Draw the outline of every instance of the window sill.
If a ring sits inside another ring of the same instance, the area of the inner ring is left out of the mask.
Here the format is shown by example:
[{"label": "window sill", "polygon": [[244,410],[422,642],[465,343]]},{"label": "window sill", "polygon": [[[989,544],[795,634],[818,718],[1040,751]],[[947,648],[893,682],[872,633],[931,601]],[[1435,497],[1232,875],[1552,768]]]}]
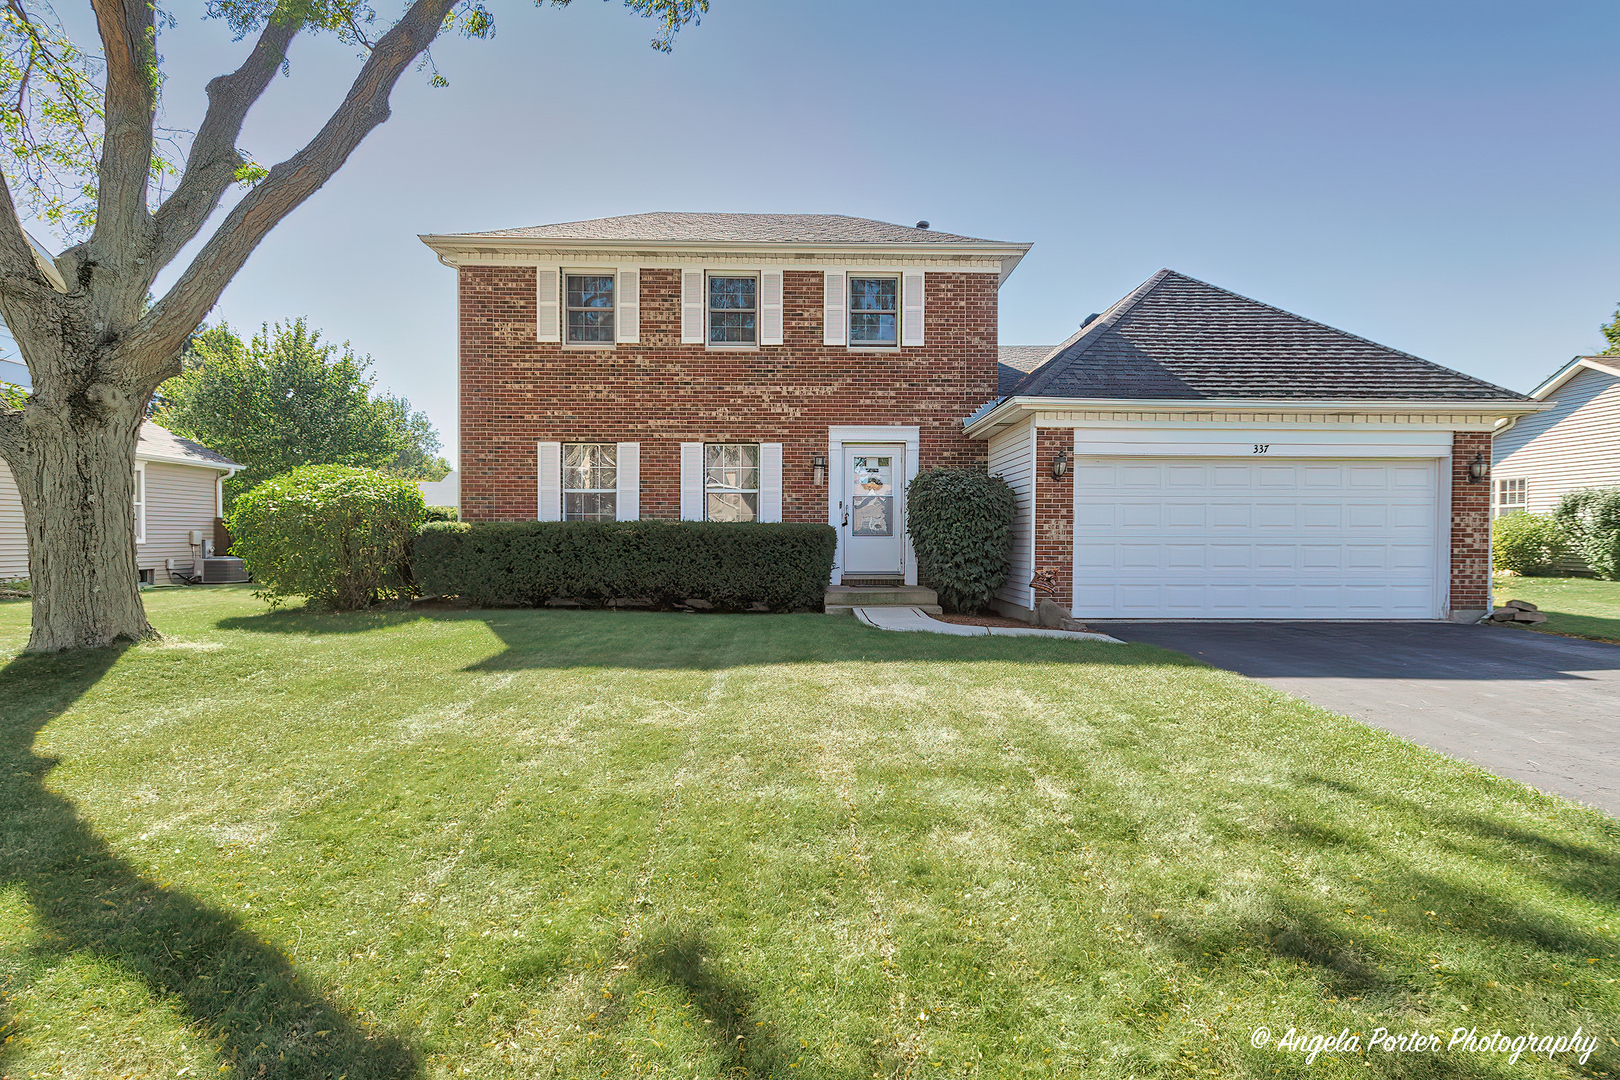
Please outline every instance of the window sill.
[{"label": "window sill", "polygon": [[756,343],[727,343],[723,344],[705,343],[705,351],[726,352],[759,352],[760,346]]},{"label": "window sill", "polygon": [[901,347],[897,345],[847,345],[846,350],[853,352],[869,352],[898,353]]},{"label": "window sill", "polygon": [[619,343],[588,343],[564,342],[561,347],[568,351],[614,351]]}]

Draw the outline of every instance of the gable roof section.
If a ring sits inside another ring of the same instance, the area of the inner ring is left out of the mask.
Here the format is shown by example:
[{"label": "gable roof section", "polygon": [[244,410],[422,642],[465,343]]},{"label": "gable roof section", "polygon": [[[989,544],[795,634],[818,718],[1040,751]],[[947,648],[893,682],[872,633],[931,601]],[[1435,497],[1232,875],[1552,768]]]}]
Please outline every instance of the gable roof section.
[{"label": "gable roof section", "polygon": [[1051,345],[1003,345],[998,347],[998,394],[1004,395],[1030,372],[1041,365],[1053,352],[1056,347]]},{"label": "gable roof section", "polygon": [[242,467],[218,452],[176,434],[150,421],[142,421],[136,452],[138,460],[205,467],[228,471],[238,470]]},{"label": "gable roof section", "polygon": [[475,233],[454,234],[461,238],[516,239],[545,239],[586,241],[638,241],[672,243],[871,244],[1000,244],[994,241],[843,215],[655,212]]},{"label": "gable roof section", "polygon": [[1576,356],[1541,384],[1531,391],[1530,398],[1537,400],[1542,400],[1559,389],[1583,370],[1591,370],[1616,377],[1620,377],[1620,356],[1610,355]]},{"label": "gable roof section", "polygon": [[1166,269],[1160,271],[1062,344],[1049,360],[1003,393],[1013,396],[1101,399],[1202,400],[1292,400],[1529,401],[1525,396]]}]

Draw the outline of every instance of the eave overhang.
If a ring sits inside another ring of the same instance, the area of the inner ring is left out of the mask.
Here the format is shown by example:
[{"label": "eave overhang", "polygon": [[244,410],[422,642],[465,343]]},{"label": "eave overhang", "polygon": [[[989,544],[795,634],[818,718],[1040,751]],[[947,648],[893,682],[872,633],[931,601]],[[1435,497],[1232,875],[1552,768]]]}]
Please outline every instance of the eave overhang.
[{"label": "eave overhang", "polygon": [[562,259],[585,254],[604,254],[633,259],[640,256],[663,263],[688,258],[699,263],[707,253],[725,256],[754,255],[789,265],[797,261],[812,268],[825,261],[873,265],[911,260],[994,262],[1000,266],[1000,281],[1004,283],[1033,244],[959,241],[911,244],[834,242],[682,241],[576,239],[521,237],[493,237],[474,234],[421,234],[418,238],[435,252],[442,264],[455,268],[471,263],[541,261],[552,255]]},{"label": "eave overhang", "polygon": [[1201,413],[1340,414],[1418,415],[1448,413],[1492,416],[1496,418],[1515,417],[1550,409],[1555,403],[1520,399],[1278,399],[1272,398],[1130,399],[1017,396],[991,401],[963,420],[963,432],[968,438],[987,439],[997,431],[1037,414],[1060,412]]}]

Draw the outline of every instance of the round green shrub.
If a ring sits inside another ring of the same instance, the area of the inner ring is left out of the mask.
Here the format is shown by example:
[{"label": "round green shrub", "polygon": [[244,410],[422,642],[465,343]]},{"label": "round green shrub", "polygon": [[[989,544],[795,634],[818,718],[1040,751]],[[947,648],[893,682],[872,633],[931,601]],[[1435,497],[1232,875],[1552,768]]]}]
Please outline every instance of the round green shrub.
[{"label": "round green shrub", "polygon": [[1550,515],[1514,512],[1496,518],[1491,526],[1492,560],[1495,569],[1533,576],[1548,574],[1567,553],[1568,547],[1558,522]]},{"label": "round green shrub", "polygon": [[978,469],[937,467],[920,473],[907,487],[908,528],[923,579],[937,592],[941,606],[951,612],[973,612],[984,606],[1002,584],[1010,568],[1009,557],[1017,497],[1005,480]]},{"label": "round green shrub", "polygon": [[343,610],[363,608],[411,589],[409,566],[414,533],[426,513],[417,484],[368,469],[334,465],[300,467],[271,478],[237,498],[227,525],[234,540],[232,551],[243,558],[246,569],[261,587],[258,594],[275,606],[290,596],[302,596],[312,603]]},{"label": "round green shrub", "polygon": [[1561,500],[1553,515],[1572,549],[1598,577],[1607,580],[1620,580],[1620,488],[1595,488],[1568,493]]}]

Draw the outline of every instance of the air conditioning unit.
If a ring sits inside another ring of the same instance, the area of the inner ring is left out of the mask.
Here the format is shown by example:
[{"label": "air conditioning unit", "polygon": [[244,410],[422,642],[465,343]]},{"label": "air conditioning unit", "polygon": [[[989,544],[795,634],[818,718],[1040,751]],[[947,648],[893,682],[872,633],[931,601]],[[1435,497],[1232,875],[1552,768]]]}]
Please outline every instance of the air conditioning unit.
[{"label": "air conditioning unit", "polygon": [[251,580],[246,571],[242,559],[233,557],[215,557],[202,560],[202,583],[206,584],[247,582]]}]

